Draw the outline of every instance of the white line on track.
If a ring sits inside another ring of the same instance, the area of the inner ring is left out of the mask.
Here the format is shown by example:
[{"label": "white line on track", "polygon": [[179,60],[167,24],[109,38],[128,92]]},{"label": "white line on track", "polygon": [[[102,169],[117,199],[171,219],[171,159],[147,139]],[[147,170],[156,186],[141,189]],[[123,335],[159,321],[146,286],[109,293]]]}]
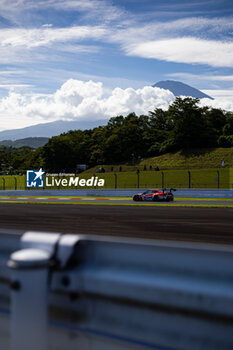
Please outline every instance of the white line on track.
[{"label": "white line on track", "polygon": [[[39,200],[37,199],[41,200],[47,200],[49,198],[43,197],[38,197],[34,199]],[[26,199],[28,199],[27,197]],[[17,197],[17,199],[18,199],[18,198]]]}]

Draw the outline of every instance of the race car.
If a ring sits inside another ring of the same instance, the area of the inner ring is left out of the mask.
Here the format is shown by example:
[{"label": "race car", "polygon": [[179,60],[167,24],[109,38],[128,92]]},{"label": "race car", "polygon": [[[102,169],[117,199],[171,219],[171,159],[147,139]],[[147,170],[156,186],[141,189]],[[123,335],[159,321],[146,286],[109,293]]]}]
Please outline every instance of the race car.
[{"label": "race car", "polygon": [[150,190],[148,190],[142,193],[136,194],[133,196],[133,200],[136,201],[172,201],[174,200],[174,196],[172,192],[177,190],[172,188],[171,189],[167,191],[166,189],[160,190],[156,189]]}]

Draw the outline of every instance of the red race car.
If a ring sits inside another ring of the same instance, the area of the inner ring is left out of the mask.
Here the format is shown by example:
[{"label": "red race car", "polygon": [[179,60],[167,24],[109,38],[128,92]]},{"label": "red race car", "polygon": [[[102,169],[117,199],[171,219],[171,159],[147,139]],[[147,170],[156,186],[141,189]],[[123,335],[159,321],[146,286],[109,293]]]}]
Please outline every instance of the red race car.
[{"label": "red race car", "polygon": [[165,190],[167,189],[159,190],[155,189],[151,190],[148,190],[142,193],[136,194],[133,196],[133,200],[136,201],[172,201],[174,200],[174,196],[172,192],[177,190],[172,188],[168,191]]}]

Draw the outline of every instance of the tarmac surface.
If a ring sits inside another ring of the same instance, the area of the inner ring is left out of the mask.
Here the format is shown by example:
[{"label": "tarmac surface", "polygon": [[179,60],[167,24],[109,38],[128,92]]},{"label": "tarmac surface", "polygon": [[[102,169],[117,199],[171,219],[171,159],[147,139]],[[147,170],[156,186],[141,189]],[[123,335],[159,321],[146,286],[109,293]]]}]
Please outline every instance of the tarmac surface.
[{"label": "tarmac surface", "polygon": [[139,201],[134,201],[131,199],[112,198],[100,197],[50,197],[44,196],[38,197],[6,196],[8,197],[0,197],[0,202],[32,203],[44,203],[42,202],[50,203],[54,203],[77,204],[96,204],[119,205],[125,205],[150,206],[148,205],[155,206],[202,206],[230,207],[233,207],[233,199],[181,199],[175,200],[171,202],[167,202]]},{"label": "tarmac surface", "polygon": [[115,205],[84,205],[77,203],[76,205],[56,204],[6,203],[0,203],[0,227],[2,232],[4,229],[27,230],[84,234],[88,234],[142,238],[169,240],[203,242],[233,245],[233,208],[218,208],[178,207],[170,206],[169,203],[165,206],[153,206],[147,203],[141,206]]}]

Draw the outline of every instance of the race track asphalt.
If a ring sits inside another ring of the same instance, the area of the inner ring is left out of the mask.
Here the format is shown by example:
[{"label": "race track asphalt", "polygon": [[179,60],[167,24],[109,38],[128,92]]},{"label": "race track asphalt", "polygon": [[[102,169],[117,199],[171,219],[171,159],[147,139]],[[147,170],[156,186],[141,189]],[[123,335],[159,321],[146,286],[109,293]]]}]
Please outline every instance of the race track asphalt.
[{"label": "race track asphalt", "polygon": [[233,199],[223,199],[225,198],[217,199],[202,198],[184,199],[180,198],[175,200],[171,202],[167,202],[159,201],[161,202],[145,201],[133,201],[132,199],[115,197],[116,198],[98,197],[49,197],[45,196],[37,197],[27,197],[19,196],[15,197],[12,196],[8,197],[0,197],[0,203],[2,202],[6,203],[10,202],[23,203],[52,203],[79,204],[90,204],[99,205],[103,204],[110,205],[120,205],[151,206],[199,206],[232,207],[233,209]]},{"label": "race track asphalt", "polygon": [[174,207],[168,206],[164,207],[147,205],[143,206],[93,205],[85,205],[77,204],[73,205],[57,204],[50,204],[0,203],[0,226],[1,230],[5,229],[22,230],[34,230],[39,231],[71,233],[117,236],[169,240],[190,241],[229,244],[233,245],[233,208],[208,208]]}]

